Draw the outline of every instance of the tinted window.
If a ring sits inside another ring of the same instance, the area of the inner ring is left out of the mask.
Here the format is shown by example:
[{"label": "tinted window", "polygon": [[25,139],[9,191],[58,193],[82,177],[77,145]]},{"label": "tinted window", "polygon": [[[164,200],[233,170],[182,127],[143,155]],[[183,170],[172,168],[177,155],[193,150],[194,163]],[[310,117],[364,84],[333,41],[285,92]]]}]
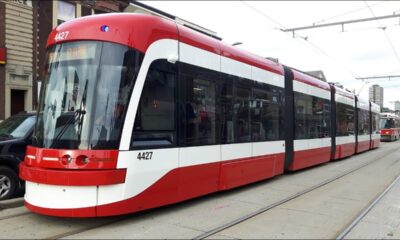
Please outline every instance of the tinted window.
[{"label": "tinted window", "polygon": [[283,90],[284,89],[257,82],[253,90],[253,98],[251,110],[252,128],[252,133],[253,141],[261,141],[284,140],[284,117],[283,119],[284,111],[284,97]]},{"label": "tinted window", "polygon": [[346,105],[346,104],[336,102],[336,115],[337,129],[336,136],[345,136],[354,135],[354,122],[355,118],[354,111],[355,111],[353,106]]},{"label": "tinted window", "polygon": [[250,102],[252,97],[251,94],[251,90],[250,81],[244,79],[238,78],[236,88],[236,95],[233,102],[234,122],[234,126],[236,130],[236,142],[240,143],[241,142],[247,142],[251,141],[250,124],[251,124],[250,113]]},{"label": "tinted window", "polygon": [[179,101],[180,111],[180,125],[180,145],[184,146],[203,145],[216,144],[218,137],[216,119],[216,96],[216,90],[218,77],[218,73],[208,70],[182,63],[179,63],[180,103]]},{"label": "tinted window", "polygon": [[235,143],[234,118],[233,102],[234,98],[234,81],[235,77],[223,74],[222,79],[220,86],[221,92],[220,90],[219,102],[221,111],[221,143]]},{"label": "tinted window", "polygon": [[152,147],[162,147],[174,145],[176,141],[176,123],[175,119],[176,113],[175,109],[176,81],[176,72],[175,65],[167,62],[166,60],[157,60],[151,64],[145,81],[140,100],[136,116],[132,138],[133,138],[132,145],[133,148]]},{"label": "tinted window", "polygon": [[377,113],[372,113],[372,132],[375,133],[380,133],[378,132],[379,128],[379,114]]},{"label": "tinted window", "polygon": [[330,136],[330,101],[328,100],[308,95],[302,93],[294,92],[295,120],[295,139],[305,139],[322,138]]},{"label": "tinted window", "polygon": [[362,109],[358,109],[358,135],[363,135],[370,134],[370,124],[369,111],[367,110]]}]

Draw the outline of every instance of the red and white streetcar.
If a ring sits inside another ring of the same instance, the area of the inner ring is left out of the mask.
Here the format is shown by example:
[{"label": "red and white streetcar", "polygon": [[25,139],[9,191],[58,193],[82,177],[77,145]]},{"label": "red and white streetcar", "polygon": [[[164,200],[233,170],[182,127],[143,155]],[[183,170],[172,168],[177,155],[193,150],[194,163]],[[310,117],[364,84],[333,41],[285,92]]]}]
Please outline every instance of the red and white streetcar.
[{"label": "red and white streetcar", "polygon": [[358,99],[352,94],[299,71],[230,46],[216,39],[171,21],[153,16],[134,14],[104,14],[75,19],[62,24],[53,30],[48,39],[47,74],[43,83],[32,147],[28,147],[25,161],[20,166],[20,175],[26,182],[25,206],[35,212],[53,216],[86,217],[106,216],[130,213],[178,202],[214,192],[226,190],[279,175],[287,171],[302,169],[369,149],[372,144],[371,110],[369,103]]},{"label": "red and white streetcar", "polygon": [[397,115],[393,113],[381,113],[380,118],[380,129],[381,141],[396,141],[396,140],[400,139],[400,116]]}]

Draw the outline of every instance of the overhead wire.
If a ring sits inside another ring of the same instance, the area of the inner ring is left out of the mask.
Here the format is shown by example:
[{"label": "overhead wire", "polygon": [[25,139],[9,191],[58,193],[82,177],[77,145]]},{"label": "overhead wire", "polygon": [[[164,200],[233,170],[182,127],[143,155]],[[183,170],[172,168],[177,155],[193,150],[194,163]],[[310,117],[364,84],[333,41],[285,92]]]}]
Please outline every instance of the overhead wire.
[{"label": "overhead wire", "polygon": [[[396,57],[400,64],[400,58],[390,38],[386,31],[385,32],[386,27],[383,26],[379,20],[376,20],[380,27],[383,31],[388,42],[394,53]],[[367,1],[364,0],[364,2],[370,11],[373,16],[376,17],[376,16],[372,9],[367,2]]]},{"label": "overhead wire", "polygon": [[[300,41],[297,39],[301,38],[305,41],[319,53],[332,60],[337,64],[348,71],[354,78],[358,78],[358,75],[351,70],[351,69],[344,65],[339,61],[335,58],[319,47],[314,43],[309,40],[308,37],[304,37],[296,33],[293,33],[295,38],[295,40]],[[279,26],[279,28],[273,28],[276,30],[286,29],[286,27],[282,24],[276,20],[266,14],[255,8],[251,5],[245,1],[241,1],[242,3],[251,9]],[[306,46],[302,41],[299,42],[303,45]],[[291,34],[292,33],[286,32],[287,34]]]},{"label": "overhead wire", "polygon": [[[335,15],[331,17],[326,18],[321,20],[319,20],[313,23],[313,25],[319,24],[332,19],[343,16],[356,12],[363,10],[369,7],[363,7],[361,8],[360,8],[352,10],[342,13]],[[376,6],[387,2],[387,0],[381,2],[379,2],[371,5],[371,7],[374,6]]]}]

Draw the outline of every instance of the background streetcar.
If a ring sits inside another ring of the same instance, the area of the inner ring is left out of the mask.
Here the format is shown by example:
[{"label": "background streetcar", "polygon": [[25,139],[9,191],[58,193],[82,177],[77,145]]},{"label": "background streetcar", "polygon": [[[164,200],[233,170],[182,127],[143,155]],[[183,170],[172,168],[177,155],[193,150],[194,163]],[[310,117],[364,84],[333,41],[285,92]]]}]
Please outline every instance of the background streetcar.
[{"label": "background streetcar", "polygon": [[400,139],[400,116],[397,115],[392,113],[381,113],[380,116],[380,129],[381,141],[395,141],[399,139]]}]

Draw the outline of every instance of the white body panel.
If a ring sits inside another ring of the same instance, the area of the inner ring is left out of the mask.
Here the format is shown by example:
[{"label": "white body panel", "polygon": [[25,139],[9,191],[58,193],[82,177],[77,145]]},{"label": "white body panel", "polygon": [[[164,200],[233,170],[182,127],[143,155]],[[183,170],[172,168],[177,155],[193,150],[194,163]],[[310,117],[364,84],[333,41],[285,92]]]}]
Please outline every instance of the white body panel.
[{"label": "white body panel", "polygon": [[235,60],[224,57],[221,57],[221,72],[240,77],[244,78],[251,79],[251,66],[240,62]]},{"label": "white body panel", "polygon": [[370,135],[358,135],[358,142],[360,142],[369,141],[370,139]]},{"label": "white body panel", "polygon": [[58,209],[67,209],[88,207],[97,205],[97,186],[63,186],[42,184],[26,181],[26,186],[25,201],[32,205],[39,207]]},{"label": "white body panel", "polygon": [[353,136],[344,136],[336,137],[336,144],[337,146],[340,145],[352,143],[355,143],[356,141],[355,135],[351,135]]},{"label": "white body panel", "polygon": [[330,91],[326,90],[310,85],[294,80],[293,83],[293,90],[297,92],[303,93],[308,95],[312,95],[317,97],[329,100],[331,99],[330,96]]},{"label": "white body panel", "polygon": [[372,134],[371,138],[372,136],[372,140],[379,139],[381,138],[381,135],[379,133],[376,133]]},{"label": "white body panel", "polygon": [[198,66],[204,68],[216,71],[220,71],[220,67],[221,59],[220,55],[193,47],[184,43],[179,43],[179,50],[180,52],[179,61]]},{"label": "white body panel", "polygon": [[251,156],[252,154],[252,144],[250,143],[235,143],[237,144],[233,144],[221,145],[221,159],[222,161],[239,159],[242,158],[247,158]]},{"label": "white body panel", "polygon": [[285,141],[274,141],[272,142],[259,142],[253,143],[253,152],[252,156],[260,156],[274,154],[280,153],[284,153],[285,151]]},{"label": "white body panel", "polygon": [[264,83],[275,86],[279,87],[284,88],[284,76],[271,72],[255,67],[252,66],[251,68],[252,72],[252,76],[251,78],[252,80]]},{"label": "white body panel", "polygon": [[179,159],[179,167],[183,167],[196,165],[217,162],[219,162],[221,157],[221,146],[219,145],[214,145],[210,146],[192,147],[180,148],[179,150],[180,154]]},{"label": "white body panel", "polygon": [[352,99],[341,95],[336,93],[335,96],[335,101],[341,103],[355,107],[355,99]]},{"label": "white body panel", "polygon": [[357,101],[357,107],[361,109],[363,109],[369,111],[369,102],[359,101]]},{"label": "white body panel", "polygon": [[330,137],[328,138],[309,139],[299,140],[294,140],[294,151],[298,151],[314,149],[328,147],[332,146],[331,145],[331,139]]}]

